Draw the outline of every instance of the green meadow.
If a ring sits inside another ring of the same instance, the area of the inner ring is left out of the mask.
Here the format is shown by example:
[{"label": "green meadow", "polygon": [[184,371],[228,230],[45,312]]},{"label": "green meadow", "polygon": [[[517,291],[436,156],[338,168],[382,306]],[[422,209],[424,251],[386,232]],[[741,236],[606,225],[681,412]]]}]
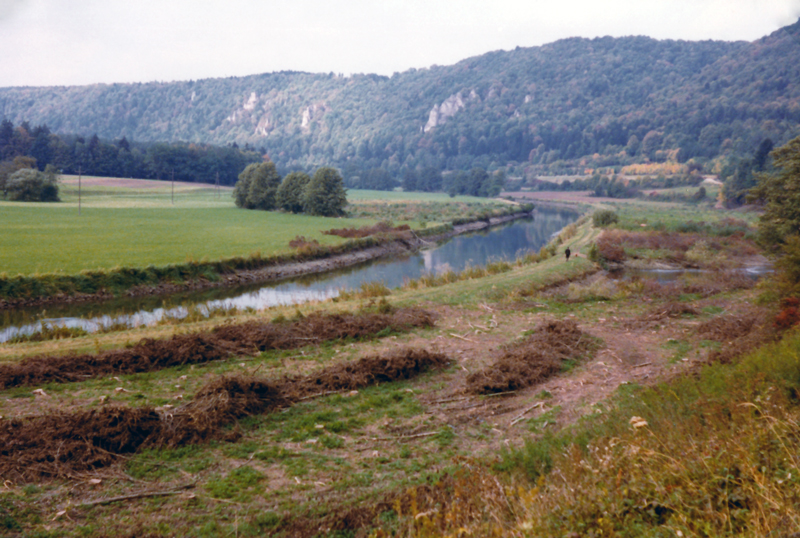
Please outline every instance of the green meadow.
[{"label": "green meadow", "polygon": [[321,234],[324,229],[373,225],[371,219],[335,219],[271,212],[241,210],[234,206],[229,187],[216,192],[213,187],[180,185],[175,187],[174,206],[169,181],[155,187],[141,188],[119,187],[111,185],[82,185],[80,215],[78,211],[77,181],[66,180],[61,185],[61,203],[23,203],[0,202],[0,224],[4,232],[0,237],[0,273],[25,275],[60,272],[70,274],[86,270],[167,265],[191,261],[214,260],[259,253],[264,257],[291,251],[288,242],[298,235],[316,239],[322,246],[343,243],[343,238]]},{"label": "green meadow", "polygon": [[62,272],[69,274],[87,270],[174,264],[189,261],[215,260],[258,253],[268,256],[291,251],[288,242],[298,235],[316,239],[324,246],[344,242],[342,238],[321,234],[322,230],[338,227],[362,226],[371,222],[353,219],[330,219],[260,211],[247,211],[234,208],[112,208],[84,208],[80,217],[73,208],[59,207],[46,208],[22,206],[1,206],[0,222],[4,232],[0,238],[0,268],[9,275]]},{"label": "green meadow", "polygon": [[[451,198],[445,194],[368,191],[348,191],[351,208],[360,218],[326,218],[275,212],[249,211],[236,208],[231,195],[232,188],[201,184],[176,183],[174,187],[167,181],[137,180],[85,177],[81,180],[79,205],[78,177],[67,176],[60,181],[60,203],[25,203],[0,201],[0,225],[4,232],[0,237],[0,273],[12,276],[56,273],[74,274],[82,271],[126,267],[162,266],[190,261],[211,261],[257,254],[266,257],[292,252],[288,242],[298,236],[316,240],[323,246],[338,245],[346,239],[321,233],[333,228],[370,226],[379,220],[388,219],[417,228],[421,223],[409,220],[416,215],[393,212],[390,206],[399,202],[424,203],[431,213],[424,226],[437,224],[435,215],[443,215],[438,209],[441,203],[462,216],[460,206],[468,204],[473,212],[486,205],[488,200],[470,197]],[[501,207],[502,203],[488,202],[490,206]]]}]

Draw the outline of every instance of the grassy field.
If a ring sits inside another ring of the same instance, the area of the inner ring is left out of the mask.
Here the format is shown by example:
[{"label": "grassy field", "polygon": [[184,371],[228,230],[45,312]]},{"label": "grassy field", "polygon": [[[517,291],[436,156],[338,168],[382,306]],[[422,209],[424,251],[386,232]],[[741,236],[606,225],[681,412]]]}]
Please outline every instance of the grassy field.
[{"label": "grassy field", "polygon": [[[327,229],[369,226],[380,220],[394,220],[396,224],[435,225],[443,215],[464,216],[466,205],[475,213],[486,207],[502,207],[506,204],[467,197],[450,198],[443,194],[350,191],[349,196],[354,203],[349,209],[360,217],[335,219],[273,212],[248,211],[235,208],[231,195],[232,189],[178,182],[173,193],[170,182],[83,177],[81,189],[81,212],[79,216],[77,177],[69,176],[61,181],[61,203],[24,203],[0,202],[0,225],[4,232],[0,238],[0,273],[28,275],[59,272],[69,274],[87,270],[168,265],[190,261],[216,260],[259,253],[265,257],[290,252],[289,241],[299,235],[316,240],[324,246],[342,243],[345,239],[320,233]],[[398,212],[398,202],[403,202],[403,213]],[[454,208],[449,211],[441,211],[445,206]]]},{"label": "grassy field", "polygon": [[230,207],[208,208],[133,208],[84,208],[80,217],[73,208],[59,206],[35,207],[17,205],[0,209],[0,224],[4,231],[0,240],[0,268],[8,274],[28,274],[62,272],[69,274],[85,270],[162,265],[251,255],[258,252],[266,256],[292,251],[288,244],[297,235],[318,240],[322,246],[344,242],[342,238],[321,234],[323,230],[335,227],[358,227],[375,223],[371,220],[353,219],[332,219],[272,212],[248,211]]}]

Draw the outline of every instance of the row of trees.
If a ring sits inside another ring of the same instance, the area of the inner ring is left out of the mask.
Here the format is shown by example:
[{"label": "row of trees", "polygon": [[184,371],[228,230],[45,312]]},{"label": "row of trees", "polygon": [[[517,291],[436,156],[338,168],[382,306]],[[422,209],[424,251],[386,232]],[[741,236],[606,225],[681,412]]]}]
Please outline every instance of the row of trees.
[{"label": "row of trees", "polygon": [[644,189],[665,189],[684,186],[697,186],[703,181],[703,177],[696,169],[691,172],[676,176],[666,176],[662,175],[631,180],[622,178],[614,174],[610,176],[602,175],[598,172],[585,179],[566,180],[559,183],[545,180],[535,180],[534,189],[541,191],[592,191],[594,196],[616,198],[632,198],[640,195]]},{"label": "row of trees", "polygon": [[248,146],[242,149],[236,146],[222,147],[205,144],[171,143],[134,143],[123,137],[113,142],[102,141],[96,134],[87,139],[80,136],[55,134],[45,125],[31,126],[26,121],[17,126],[5,118],[0,124],[0,161],[13,162],[16,157],[29,157],[34,159],[39,170],[44,170],[47,165],[52,165],[63,173],[74,174],[81,172],[88,175],[156,179],[174,178],[181,181],[214,183],[218,180],[221,185],[232,185],[236,182],[238,173],[248,164],[262,161],[262,155]]},{"label": "row of trees", "polygon": [[330,167],[322,167],[316,170],[312,178],[304,172],[291,172],[282,179],[273,162],[249,164],[240,175],[234,189],[233,196],[237,207],[249,209],[271,210],[280,209],[294,213],[303,213],[322,216],[339,216],[343,214],[347,201],[343,180],[338,171]]}]

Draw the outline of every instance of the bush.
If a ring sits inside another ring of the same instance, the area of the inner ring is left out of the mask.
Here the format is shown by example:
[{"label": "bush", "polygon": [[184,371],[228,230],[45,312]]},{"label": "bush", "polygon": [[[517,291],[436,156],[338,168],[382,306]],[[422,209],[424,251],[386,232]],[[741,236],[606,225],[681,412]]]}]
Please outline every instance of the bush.
[{"label": "bush", "polygon": [[609,210],[597,210],[593,215],[593,225],[596,227],[605,227],[618,222],[619,218],[616,212]]},{"label": "bush", "polygon": [[596,244],[597,254],[600,260],[607,262],[618,263],[625,261],[626,257],[625,251],[622,247],[618,236],[609,236],[604,234],[597,240]]},{"label": "bush", "polygon": [[51,173],[45,174],[35,169],[27,168],[14,172],[9,178],[6,184],[7,195],[9,200],[14,201],[41,201],[46,202],[55,201],[59,201],[57,179],[53,171],[47,170]]},{"label": "bush", "polygon": [[600,257],[599,254],[598,248],[596,243],[592,243],[588,251],[587,256],[590,261],[594,262],[598,262]]}]

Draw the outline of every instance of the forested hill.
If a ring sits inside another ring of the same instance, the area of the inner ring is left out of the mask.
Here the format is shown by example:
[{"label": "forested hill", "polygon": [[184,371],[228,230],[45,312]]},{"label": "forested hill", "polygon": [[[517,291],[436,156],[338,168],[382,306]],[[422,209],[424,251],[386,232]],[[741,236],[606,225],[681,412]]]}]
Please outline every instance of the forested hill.
[{"label": "forested hill", "polygon": [[148,141],[179,141],[249,145],[265,151],[282,169],[328,165],[363,169],[381,167],[398,175],[402,170],[429,166],[454,170],[510,164],[510,169],[554,173],[591,167],[671,160],[710,160],[723,155],[749,155],[767,137],[777,145],[800,134],[800,21],[755,42],[659,41],[645,37],[566,39],[545,46],[487,53],[452,65],[410,70],[390,77],[283,72],[244,77],[181,82],[0,89],[0,113],[15,123],[45,124],[54,132]]}]

